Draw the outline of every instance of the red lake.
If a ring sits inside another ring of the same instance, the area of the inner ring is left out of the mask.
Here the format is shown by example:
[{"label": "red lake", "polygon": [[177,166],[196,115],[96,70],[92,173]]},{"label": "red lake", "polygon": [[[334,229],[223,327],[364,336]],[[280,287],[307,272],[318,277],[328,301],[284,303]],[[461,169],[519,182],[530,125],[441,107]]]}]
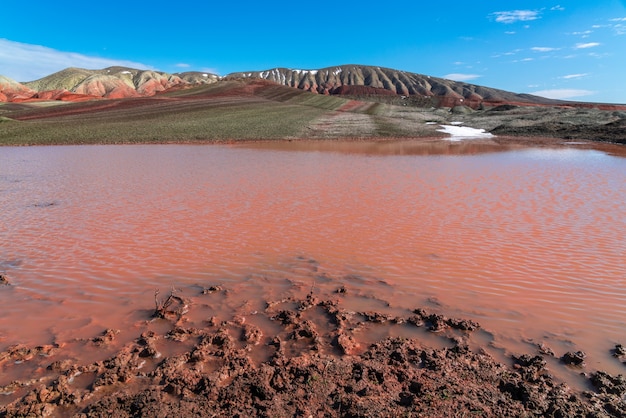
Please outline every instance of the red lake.
[{"label": "red lake", "polygon": [[[512,149],[455,143],[421,143],[405,142],[290,142],[229,145],[164,145],[0,147],[0,271],[12,285],[0,287],[0,350],[17,343],[29,345],[57,343],[92,337],[109,328],[131,331],[153,306],[156,289],[163,296],[172,290],[191,295],[212,284],[236,289],[239,303],[261,310],[261,298],[281,294],[287,279],[315,289],[331,288],[350,280],[395,307],[423,307],[479,322],[485,332],[485,345],[495,352],[532,352],[533,344],[545,343],[559,356],[568,351],[585,350],[589,369],[623,374],[624,368],[609,352],[617,343],[626,344],[626,158],[601,149],[569,147]],[[207,311],[223,312],[234,306],[206,307]]]}]

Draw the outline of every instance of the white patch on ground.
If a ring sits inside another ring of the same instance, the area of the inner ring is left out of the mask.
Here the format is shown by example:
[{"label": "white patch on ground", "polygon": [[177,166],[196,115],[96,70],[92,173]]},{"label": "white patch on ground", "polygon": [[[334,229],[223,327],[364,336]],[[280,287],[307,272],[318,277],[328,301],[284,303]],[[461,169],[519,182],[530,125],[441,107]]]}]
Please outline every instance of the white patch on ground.
[{"label": "white patch on ground", "polygon": [[444,129],[437,129],[438,132],[442,132],[450,135],[450,137],[444,139],[446,139],[453,142],[469,139],[491,138],[494,135],[482,129],[473,128],[455,125],[439,125]]},{"label": "white patch on ground", "polygon": [[453,125],[458,126],[463,124],[463,122],[458,121],[457,121],[450,122],[450,125]]},{"label": "white patch on ground", "polygon": [[208,77],[208,75],[209,74],[205,73],[201,75],[204,77]]}]

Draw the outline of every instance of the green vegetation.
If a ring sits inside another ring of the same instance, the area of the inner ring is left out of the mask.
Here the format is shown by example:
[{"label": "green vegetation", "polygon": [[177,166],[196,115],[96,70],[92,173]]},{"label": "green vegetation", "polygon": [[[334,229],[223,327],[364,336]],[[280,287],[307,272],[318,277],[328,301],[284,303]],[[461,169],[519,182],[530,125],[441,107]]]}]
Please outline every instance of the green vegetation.
[{"label": "green vegetation", "polygon": [[[334,132],[353,137],[407,136],[432,135],[434,131],[423,132],[424,127],[418,110],[378,103],[350,106],[349,100],[338,97],[314,94],[287,87],[254,81],[228,80],[196,88],[176,91],[152,97],[135,99],[101,100],[70,104],[55,102],[13,105],[2,109],[3,118],[0,124],[0,145],[128,143],[201,142],[216,142],[240,140],[260,140],[332,137]],[[328,132],[320,136],[320,129]]]}]

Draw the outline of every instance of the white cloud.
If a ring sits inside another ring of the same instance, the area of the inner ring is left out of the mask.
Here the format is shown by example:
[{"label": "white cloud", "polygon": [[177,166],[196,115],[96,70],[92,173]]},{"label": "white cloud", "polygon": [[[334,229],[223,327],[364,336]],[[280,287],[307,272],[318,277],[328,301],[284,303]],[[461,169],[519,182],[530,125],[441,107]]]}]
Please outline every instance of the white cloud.
[{"label": "white cloud", "polygon": [[517,33],[514,31],[506,31],[505,34],[508,35],[514,35]]},{"label": "white cloud", "polygon": [[88,69],[100,69],[112,66],[122,66],[143,69],[154,69],[153,67],[140,63],[130,61],[110,59],[57,50],[38,45],[20,43],[0,38],[0,74],[18,81],[22,82],[35,80],[69,67],[76,67]]},{"label": "white cloud", "polygon": [[545,47],[534,47],[530,50],[537,52],[547,52],[556,51],[560,49],[561,48]]},{"label": "white cloud", "polygon": [[505,56],[511,56],[515,55],[523,50],[521,49],[516,49],[511,51],[510,51],[502,53],[503,54],[498,54],[498,56],[504,55]]},{"label": "white cloud", "polygon": [[600,43],[596,42],[590,42],[588,43],[580,43],[576,44],[575,49],[586,49],[596,47],[601,45]]},{"label": "white cloud", "polygon": [[558,5],[553,7],[549,10],[554,11],[563,11],[566,9],[560,5]]},{"label": "white cloud", "polygon": [[190,68],[191,66],[189,64],[185,63],[179,63],[175,65],[176,67],[181,68]]},{"label": "white cloud", "polygon": [[566,75],[559,78],[566,79],[576,79],[585,77],[589,75],[588,73],[583,73],[579,74],[574,74]]},{"label": "white cloud", "polygon": [[521,21],[531,21],[539,19],[539,11],[531,10],[515,10],[511,11],[505,11],[495,12],[490,15],[495,17],[495,21],[500,23],[509,24],[515,23]]},{"label": "white cloud", "polygon": [[626,33],[626,24],[623,23],[626,22],[626,17],[623,18],[620,18],[610,19],[611,22],[615,22],[615,23],[612,27],[617,35],[625,35]]},{"label": "white cloud", "polygon": [[443,77],[443,78],[455,81],[460,81],[458,82],[474,80],[481,77],[480,75],[474,74],[451,73],[444,76]]},{"label": "white cloud", "polygon": [[573,89],[551,89],[549,90],[544,90],[536,91],[529,94],[531,94],[547,98],[563,100],[564,99],[570,99],[578,97],[582,97],[592,95],[597,93],[589,90]]}]

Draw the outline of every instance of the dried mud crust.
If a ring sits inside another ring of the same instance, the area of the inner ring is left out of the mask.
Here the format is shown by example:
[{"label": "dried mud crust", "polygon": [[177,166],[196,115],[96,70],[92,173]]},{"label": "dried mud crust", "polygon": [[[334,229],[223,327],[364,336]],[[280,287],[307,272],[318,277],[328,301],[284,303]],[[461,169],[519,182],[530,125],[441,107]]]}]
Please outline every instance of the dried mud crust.
[{"label": "dried mud crust", "polygon": [[[224,416],[233,417],[265,416],[270,417],[315,416],[340,417],[423,416],[435,417],[472,416],[494,417],[515,416],[593,417],[626,416],[626,378],[599,372],[590,374],[589,381],[597,390],[579,393],[551,378],[543,357],[530,355],[512,356],[510,364],[500,364],[482,350],[471,350],[467,341],[479,327],[477,323],[419,309],[396,315],[381,311],[352,311],[344,308],[344,300],[351,290],[343,286],[323,297],[310,292],[305,296],[267,302],[265,310],[244,315],[237,313],[228,319],[206,318],[199,327],[186,318],[194,309],[194,300],[175,295],[160,299],[155,295],[156,307],[153,320],[170,326],[158,328],[163,332],[147,330],[104,360],[86,364],[74,359],[54,359],[64,346],[58,344],[33,348],[14,346],[0,354],[0,364],[28,362],[43,356],[50,358],[45,377],[12,383],[0,388],[4,396],[13,396],[12,401],[0,406],[0,417],[49,416],[112,417]],[[444,344],[434,348],[415,338],[387,336],[371,343],[370,332],[395,327],[414,327],[437,336]],[[84,343],[84,350],[102,350],[115,344],[118,331],[108,330]],[[228,290],[220,285],[203,289],[197,297],[228,298]],[[264,321],[272,322],[276,331],[268,336],[258,324]],[[620,359],[625,353],[622,346],[616,346],[614,355]],[[164,345],[177,347],[168,355],[161,354]]]}]

